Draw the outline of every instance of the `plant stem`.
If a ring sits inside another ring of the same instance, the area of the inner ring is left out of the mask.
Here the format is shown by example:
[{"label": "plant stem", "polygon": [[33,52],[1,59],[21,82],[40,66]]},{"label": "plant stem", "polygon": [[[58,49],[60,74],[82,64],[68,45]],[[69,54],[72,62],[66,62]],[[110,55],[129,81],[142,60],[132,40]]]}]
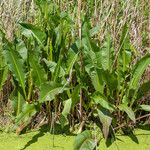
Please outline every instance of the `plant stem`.
[{"label": "plant stem", "polygon": [[[149,114],[144,115],[137,118],[136,119],[137,122],[139,120],[150,116],[150,112]],[[127,125],[125,124],[127,123],[124,123],[114,128],[114,130],[117,130]],[[132,123],[134,121],[130,121],[128,124]]]},{"label": "plant stem", "polygon": [[[82,75],[83,71],[83,56],[81,48],[82,46],[81,47],[82,43],[82,32],[81,25],[82,27],[81,18],[81,14],[82,0],[78,0],[78,7],[77,11],[78,21],[78,34],[80,41],[80,72]],[[80,113],[80,124],[82,122],[83,118],[83,111],[82,107],[83,103],[83,90],[84,89],[80,88],[80,105],[79,109]]]}]

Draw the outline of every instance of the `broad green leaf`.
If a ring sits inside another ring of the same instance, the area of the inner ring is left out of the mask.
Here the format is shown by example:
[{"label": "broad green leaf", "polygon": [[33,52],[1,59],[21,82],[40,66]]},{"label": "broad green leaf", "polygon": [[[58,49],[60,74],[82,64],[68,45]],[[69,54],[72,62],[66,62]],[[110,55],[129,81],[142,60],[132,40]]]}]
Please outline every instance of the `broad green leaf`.
[{"label": "broad green leaf", "polygon": [[72,101],[73,100],[69,99],[65,101],[64,102],[64,106],[60,119],[61,124],[62,128],[68,123],[68,121],[67,117],[70,112],[72,103]]},{"label": "broad green leaf", "polygon": [[58,27],[55,28],[55,32],[56,36],[55,45],[56,50],[58,50],[58,47],[62,44],[63,38],[63,29],[61,24],[59,24]]},{"label": "broad green leaf", "polygon": [[136,122],[135,117],[135,115],[132,109],[125,104],[121,104],[119,107],[119,108],[121,111],[125,111],[130,119],[135,123]]},{"label": "broad green leaf", "polygon": [[93,41],[88,37],[90,37],[89,34],[88,24],[86,22],[83,27],[83,30],[84,34],[83,32],[82,44],[84,48],[84,59],[85,69],[86,71],[89,75],[91,79],[93,85],[96,91],[98,91],[102,93],[103,93],[104,85],[104,83],[102,79],[102,73],[100,68],[101,66],[101,62],[100,64],[98,63],[102,61],[99,61],[99,57],[97,57],[97,53],[99,53],[100,49],[96,44],[95,42],[91,42]]},{"label": "broad green leaf", "polygon": [[31,55],[29,58],[30,61],[29,62],[32,69],[33,79],[34,83],[38,86],[39,86],[43,83],[46,82],[46,74],[44,68],[43,68],[38,60],[39,59],[35,56]]},{"label": "broad green leaf", "polygon": [[111,111],[114,111],[115,110],[115,106],[109,102],[105,96],[100,93],[98,93],[94,94],[91,98],[92,100],[93,98],[94,104],[99,104],[103,107]]},{"label": "broad green leaf", "polygon": [[120,62],[119,66],[120,68],[124,73],[129,67],[130,62],[131,64],[131,55],[132,57],[131,52],[131,47],[128,29],[127,24],[125,24],[123,28],[123,29],[120,42],[119,55],[119,64]]},{"label": "broad green leaf", "polygon": [[46,37],[46,34],[38,27],[31,24],[24,23],[20,23],[20,25],[26,29],[30,30],[32,34],[41,45],[42,45]]},{"label": "broad green leaf", "polygon": [[146,82],[141,85],[138,90],[137,95],[137,99],[140,99],[141,98],[150,91],[150,80]]},{"label": "broad green leaf", "polygon": [[23,63],[23,58],[22,60],[19,54],[14,48],[11,44],[8,43],[6,47],[5,46],[4,55],[6,60],[8,64],[9,68],[12,73],[14,77],[19,83],[19,84],[21,87],[23,91],[24,96],[26,97],[25,84],[25,72],[24,67],[25,67]]},{"label": "broad green leaf", "polygon": [[68,53],[68,58],[67,62],[68,66],[66,73],[67,74],[69,74],[73,67],[78,57],[78,52],[76,55],[71,49]]},{"label": "broad green leaf", "polygon": [[91,131],[87,130],[77,135],[76,139],[75,137],[74,146],[74,150],[94,150],[94,149],[96,145],[95,141],[93,140]]},{"label": "broad green leaf", "polygon": [[[42,60],[46,63],[46,64],[49,70],[50,70],[53,74],[56,68],[57,64],[58,63],[51,61],[49,61],[45,59]],[[65,73],[64,69],[60,66],[60,71],[58,77],[62,77],[66,74]]]},{"label": "broad green leaf", "polygon": [[71,109],[72,100],[71,99],[67,99],[69,100],[64,101],[64,108],[62,112],[62,115],[66,116],[66,118],[69,113]]},{"label": "broad green leaf", "polygon": [[81,86],[79,85],[77,85],[74,89],[71,96],[72,102],[72,108],[78,103],[80,98],[79,95]]},{"label": "broad green leaf", "polygon": [[110,70],[108,71],[112,70],[113,54],[114,51],[112,45],[112,41],[110,35],[107,35],[106,40],[104,43],[103,47],[102,47],[100,52],[101,54],[101,64],[103,69],[106,70]]},{"label": "broad green leaf", "polygon": [[40,90],[40,95],[39,102],[42,103],[46,101],[50,101],[54,99],[56,95],[57,95],[63,92],[69,88],[66,88],[66,87],[59,84],[53,83],[55,82],[51,82],[49,83],[45,83],[41,85]]},{"label": "broad green leaf", "polygon": [[116,90],[118,85],[117,74],[116,76],[115,72],[110,73],[107,69],[106,71],[103,72],[103,78],[107,86],[110,90],[111,91],[115,90],[115,88]]},{"label": "broad green leaf", "polygon": [[134,67],[132,74],[132,77],[129,85],[129,89],[137,89],[139,86],[139,80],[140,80],[143,73],[150,63],[150,54],[145,55],[141,60],[140,58],[140,62],[139,60]]},{"label": "broad green leaf", "polygon": [[17,44],[16,45],[16,50],[19,52],[20,56],[24,59],[22,60],[27,60],[27,53],[28,51],[26,47],[24,42],[23,41],[19,39]]},{"label": "broad green leaf", "polygon": [[108,138],[109,130],[112,120],[112,117],[111,119],[110,114],[108,110],[103,108],[102,106],[100,109],[97,109],[98,115],[103,127],[103,129],[102,127],[103,134],[106,140]]},{"label": "broad green leaf", "polygon": [[[145,70],[148,66],[150,63],[150,54],[147,54],[136,63],[133,69],[131,79],[129,84],[129,88],[127,94],[128,99],[132,99],[130,101],[130,106],[132,106],[137,97],[137,93],[140,86],[140,80]],[[129,104],[129,101],[128,102]]]},{"label": "broad green leaf", "polygon": [[126,23],[123,27],[123,30],[121,34],[120,45],[118,46],[120,46],[118,50],[117,56],[115,56],[115,60],[116,62],[113,63],[116,63],[117,61],[117,69],[118,83],[118,89],[121,90],[122,88],[122,84],[124,84],[124,81],[126,77],[126,72],[129,71],[131,60],[132,53],[130,52],[132,52],[131,49],[132,49],[131,47],[129,35],[128,30],[127,24]]},{"label": "broad green leaf", "polygon": [[25,103],[23,107],[23,109],[21,113],[17,116],[15,121],[18,125],[21,121],[26,120],[27,120],[36,113],[37,109],[36,111],[36,106],[33,104],[31,104]]},{"label": "broad green leaf", "polygon": [[104,83],[102,77],[103,77],[102,74],[103,73],[102,70],[95,68],[91,68],[89,69],[87,64],[86,69],[86,70],[90,77],[93,85],[96,91],[98,91],[102,93],[103,93],[104,85]]},{"label": "broad green leaf", "polygon": [[12,98],[12,103],[15,115],[17,116],[22,112],[23,108],[24,104],[25,106],[25,101],[23,97],[22,96],[18,90],[17,95],[13,96],[12,96],[11,100]]},{"label": "broad green leaf", "polygon": [[99,26],[98,24],[97,26],[92,28],[91,30],[90,28],[90,37],[93,37],[94,35],[98,34],[101,28],[100,24]]},{"label": "broad green leaf", "polygon": [[[59,57],[58,61],[55,68],[54,73],[52,75],[52,81],[57,82],[59,78],[61,71],[60,73],[61,69],[61,58]],[[63,76],[62,74],[61,76]],[[65,73],[64,72],[64,74],[65,74]]]},{"label": "broad green leaf", "polygon": [[142,110],[150,112],[150,105],[140,105],[140,109],[142,109]]}]

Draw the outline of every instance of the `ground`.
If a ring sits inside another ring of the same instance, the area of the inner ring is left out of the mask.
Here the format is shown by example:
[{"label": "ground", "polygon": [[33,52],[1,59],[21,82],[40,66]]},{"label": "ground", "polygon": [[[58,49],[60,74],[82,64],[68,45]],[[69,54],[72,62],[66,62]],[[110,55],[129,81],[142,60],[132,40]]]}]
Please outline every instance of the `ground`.
[{"label": "ground", "polygon": [[[18,136],[16,134],[10,133],[4,133],[0,132],[0,150],[73,150],[73,143],[75,136],[73,135],[68,135],[66,136],[61,134],[55,135],[54,136],[50,134],[48,133],[50,132],[42,132],[39,130],[37,131],[33,131],[29,133]],[[117,138],[118,140],[108,148],[106,148],[104,141],[103,139],[100,143],[99,149],[102,150],[148,150],[150,149],[150,130],[147,130],[137,129],[135,132],[137,136],[137,140],[135,137],[135,142],[132,141],[130,137],[126,136],[118,135]]]}]

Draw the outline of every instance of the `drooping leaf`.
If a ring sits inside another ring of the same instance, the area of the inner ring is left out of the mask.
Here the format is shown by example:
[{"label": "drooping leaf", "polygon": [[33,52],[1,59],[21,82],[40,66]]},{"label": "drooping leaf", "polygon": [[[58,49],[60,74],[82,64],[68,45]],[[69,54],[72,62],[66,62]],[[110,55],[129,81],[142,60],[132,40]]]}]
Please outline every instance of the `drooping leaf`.
[{"label": "drooping leaf", "polygon": [[136,122],[135,117],[135,115],[132,109],[125,104],[121,104],[119,107],[119,108],[121,111],[125,111],[130,119],[135,123]]},{"label": "drooping leaf", "polygon": [[68,121],[67,117],[70,112],[71,108],[72,101],[73,100],[69,99],[65,101],[64,102],[64,106],[60,119],[61,124],[62,128],[68,123]]},{"label": "drooping leaf", "polygon": [[112,120],[112,117],[111,119],[110,114],[108,110],[103,108],[102,106],[100,109],[97,109],[98,115],[103,127],[102,129],[103,133],[103,134],[106,140],[108,137],[109,131]]},{"label": "drooping leaf", "polygon": [[94,150],[94,149],[96,145],[95,141],[93,140],[91,131],[87,130],[77,135],[76,139],[75,137],[74,146],[74,150]]},{"label": "drooping leaf", "polygon": [[51,83],[45,83],[41,85],[40,90],[40,95],[39,102],[42,103],[46,101],[50,101],[54,99],[56,95],[57,95],[63,92],[69,88],[65,88],[67,87],[61,85],[54,82],[49,82]]}]

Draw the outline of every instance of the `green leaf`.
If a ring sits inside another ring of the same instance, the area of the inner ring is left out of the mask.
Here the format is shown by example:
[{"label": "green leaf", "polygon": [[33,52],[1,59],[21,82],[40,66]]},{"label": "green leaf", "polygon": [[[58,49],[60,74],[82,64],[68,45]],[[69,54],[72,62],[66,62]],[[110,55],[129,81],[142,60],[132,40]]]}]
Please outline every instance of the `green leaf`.
[{"label": "green leaf", "polygon": [[112,46],[112,40],[110,36],[111,35],[107,35],[106,40],[104,43],[103,47],[102,47],[100,52],[101,54],[101,64],[103,69],[106,70],[110,70],[108,71],[112,70],[113,58],[113,54],[114,50]]},{"label": "green leaf", "polygon": [[82,44],[84,48],[83,50],[84,54],[84,59],[85,69],[88,74],[90,77],[93,85],[96,91],[98,91],[102,93],[103,93],[104,85],[104,83],[102,79],[102,73],[100,67],[102,66],[101,63],[101,58],[97,56],[100,56],[100,54],[98,55],[96,54],[100,53],[100,49],[95,42],[91,42],[93,41],[88,37],[90,37],[89,32],[88,23],[84,23],[83,28],[83,33]]},{"label": "green leaf", "polygon": [[129,31],[127,24],[125,24],[123,28],[123,29],[120,42],[119,55],[119,61],[120,65],[119,63],[120,70],[124,72],[129,68],[129,64],[131,63],[131,56],[132,56],[131,52],[131,48],[130,44],[131,46],[130,42]]},{"label": "green leaf", "polygon": [[64,102],[64,106],[60,119],[60,121],[62,128],[68,123],[68,121],[67,117],[70,112],[71,108],[72,101],[73,100],[69,99],[65,101]]},{"label": "green leaf", "polygon": [[121,111],[125,111],[130,119],[135,123],[136,122],[135,117],[135,115],[132,109],[125,104],[121,104],[119,107],[119,108]]},{"label": "green leaf", "polygon": [[96,148],[96,143],[95,142],[92,138],[92,136],[91,131],[87,130],[77,135],[76,139],[75,137],[74,146],[74,150],[94,150],[95,146]]},{"label": "green leaf", "polygon": [[129,84],[129,88],[127,94],[128,99],[132,99],[130,101],[130,106],[132,106],[137,97],[137,93],[140,86],[140,80],[142,76],[142,74],[143,74],[145,70],[148,66],[150,63],[150,54],[148,54],[146,55],[138,61],[134,67],[133,71],[132,72],[132,76]]},{"label": "green leaf", "polygon": [[39,62],[37,57],[35,55],[34,58],[32,54],[29,58],[30,61],[29,62],[32,69],[33,79],[34,83],[38,86],[39,86],[43,83],[46,82],[46,74],[44,69],[40,64],[40,62]]},{"label": "green leaf", "polygon": [[30,30],[30,31],[35,38],[36,38],[39,43],[43,45],[43,43],[46,37],[46,34],[38,27],[31,24],[24,23],[20,23],[20,25],[26,29]]},{"label": "green leaf", "polygon": [[24,104],[25,106],[25,101],[23,97],[22,96],[18,90],[17,95],[14,96],[14,93],[13,95],[11,99],[12,99],[12,103],[15,115],[18,116],[20,116],[18,115],[22,112],[23,108]]},{"label": "green leaf", "polygon": [[100,109],[97,109],[98,115],[103,127],[102,132],[103,130],[103,134],[106,140],[108,138],[109,130],[112,120],[112,117],[111,119],[110,114],[108,110],[103,108],[102,106]]},{"label": "green leaf", "polygon": [[132,77],[129,85],[129,89],[137,89],[139,86],[139,82],[143,73],[150,63],[150,54],[145,55],[141,60],[140,58],[140,62],[139,60],[134,67],[132,74]]},{"label": "green leaf", "polygon": [[150,80],[142,84],[138,90],[137,95],[137,99],[140,99],[141,98],[150,91]]},{"label": "green leaf", "polygon": [[93,68],[87,68],[89,67],[87,64],[86,69],[86,70],[90,77],[93,85],[96,91],[98,91],[102,93],[103,93],[104,85],[104,83],[102,77],[102,73],[103,73],[101,69],[96,68],[92,67]]},{"label": "green leaf", "polygon": [[114,111],[115,110],[115,106],[109,102],[105,96],[100,93],[98,93],[94,94],[91,98],[92,100],[93,98],[94,104],[99,104],[103,107],[111,111]]},{"label": "green leaf", "polygon": [[142,110],[150,112],[150,105],[140,105],[140,109],[142,109]]},{"label": "green leaf", "polygon": [[36,113],[37,109],[36,111],[36,106],[33,104],[31,104],[25,103],[23,107],[23,111],[17,116],[15,121],[18,125],[21,121],[26,120],[27,120]]},{"label": "green leaf", "polygon": [[55,82],[51,82],[49,83],[45,83],[41,85],[40,90],[40,95],[39,102],[42,103],[46,101],[50,101],[54,99],[56,95],[57,95],[63,92],[69,88],[66,88],[66,87],[59,84],[53,83]]},{"label": "green leaf", "polygon": [[102,26],[98,25],[97,26],[92,28],[91,30],[90,28],[90,37],[92,37],[97,34],[99,33],[101,27]]},{"label": "green leaf", "polygon": [[70,48],[70,51],[68,53],[68,58],[67,62],[68,66],[66,73],[67,74],[69,74],[73,67],[78,57],[78,52],[76,55]]},{"label": "green leaf", "polygon": [[[56,68],[57,64],[56,62],[45,60],[47,59],[43,59],[43,60],[46,64],[49,70],[50,71],[52,72],[50,73],[54,73]],[[57,73],[59,73],[58,76],[58,77],[62,77],[66,74],[65,73],[64,69],[60,66],[60,72]]]},{"label": "green leaf", "polygon": [[22,40],[18,39],[18,42],[16,44],[16,50],[19,52],[20,56],[24,59],[22,60],[27,60],[27,55],[28,51],[26,47],[24,42]]},{"label": "green leaf", "polygon": [[103,78],[107,86],[110,90],[111,91],[117,89],[118,84],[117,75],[116,76],[115,72],[110,73],[107,69],[106,71],[103,72]]},{"label": "green leaf", "polygon": [[80,98],[79,95],[80,90],[81,86],[79,85],[77,85],[74,89],[71,96],[72,102],[72,108],[78,103]]},{"label": "green leaf", "polygon": [[8,43],[7,44],[4,48],[5,49],[4,51],[4,55],[9,67],[9,68],[13,75],[16,80],[17,80],[23,91],[24,96],[26,97],[25,84],[25,75],[26,77],[24,67],[25,67],[23,63],[23,58],[22,60],[19,54],[14,48],[12,44]]},{"label": "green leaf", "polygon": [[[62,76],[64,76],[60,74],[61,69],[61,58],[59,56],[59,59],[57,63],[53,74],[52,75],[52,81],[57,82],[58,80],[60,75]],[[64,72],[64,74],[65,74],[65,73]]]}]

